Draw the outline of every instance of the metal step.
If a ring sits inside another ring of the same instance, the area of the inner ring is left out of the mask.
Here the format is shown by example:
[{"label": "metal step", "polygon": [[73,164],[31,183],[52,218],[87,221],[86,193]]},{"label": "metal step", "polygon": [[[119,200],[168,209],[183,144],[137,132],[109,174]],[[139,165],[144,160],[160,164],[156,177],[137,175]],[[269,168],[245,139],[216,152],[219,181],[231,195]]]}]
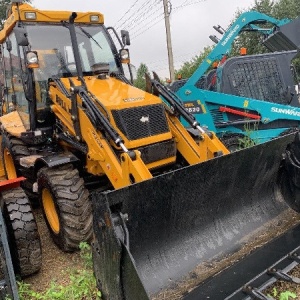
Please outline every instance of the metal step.
[{"label": "metal step", "polygon": [[13,268],[12,260],[9,247],[7,233],[1,209],[0,210],[0,268],[2,269],[1,273],[3,274],[4,278],[0,278],[0,300],[4,300],[8,299],[15,300],[19,300],[19,298],[15,276]]}]

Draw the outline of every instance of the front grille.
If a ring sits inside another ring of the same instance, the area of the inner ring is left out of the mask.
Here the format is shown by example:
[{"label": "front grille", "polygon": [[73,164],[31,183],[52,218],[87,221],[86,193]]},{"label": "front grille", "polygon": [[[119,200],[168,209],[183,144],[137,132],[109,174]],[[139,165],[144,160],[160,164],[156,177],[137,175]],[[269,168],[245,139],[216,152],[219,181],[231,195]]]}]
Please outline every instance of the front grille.
[{"label": "front grille", "polygon": [[122,133],[126,136],[128,140],[135,140],[148,137],[157,135],[169,132],[169,129],[165,113],[164,105],[160,104],[155,105],[143,106],[138,107],[128,108],[121,110],[112,110],[112,114],[117,126]]}]

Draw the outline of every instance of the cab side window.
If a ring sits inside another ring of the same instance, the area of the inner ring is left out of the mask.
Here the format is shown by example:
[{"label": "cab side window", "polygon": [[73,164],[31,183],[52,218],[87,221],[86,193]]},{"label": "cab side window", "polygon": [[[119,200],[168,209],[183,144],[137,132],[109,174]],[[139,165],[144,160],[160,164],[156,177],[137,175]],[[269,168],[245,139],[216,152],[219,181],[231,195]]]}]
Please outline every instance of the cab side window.
[{"label": "cab side window", "polygon": [[28,113],[28,103],[25,97],[22,80],[22,61],[24,64],[24,58],[22,52],[18,53],[18,46],[14,34],[12,33],[3,45],[3,55],[4,77],[4,97],[7,111],[9,112],[15,110]]}]

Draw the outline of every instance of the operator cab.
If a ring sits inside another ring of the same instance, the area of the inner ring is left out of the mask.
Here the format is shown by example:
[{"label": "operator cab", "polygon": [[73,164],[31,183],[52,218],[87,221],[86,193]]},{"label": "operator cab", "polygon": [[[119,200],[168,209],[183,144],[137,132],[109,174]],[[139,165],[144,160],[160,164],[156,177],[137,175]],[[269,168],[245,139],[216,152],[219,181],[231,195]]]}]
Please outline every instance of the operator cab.
[{"label": "operator cab", "polygon": [[[98,75],[102,73],[108,74],[112,73],[124,75],[122,56],[121,51],[127,50],[119,39],[122,49],[118,52],[109,33],[102,23],[74,23],[76,40],[72,39],[71,31],[67,22],[23,22],[16,23],[15,27],[7,36],[5,42],[1,43],[2,65],[0,77],[2,89],[2,114],[13,111],[18,111],[22,117],[23,123],[27,123],[26,130],[36,130],[37,128],[51,126],[51,100],[49,96],[49,82],[53,79],[66,78]],[[79,54],[76,62],[74,47],[78,49]]]}]

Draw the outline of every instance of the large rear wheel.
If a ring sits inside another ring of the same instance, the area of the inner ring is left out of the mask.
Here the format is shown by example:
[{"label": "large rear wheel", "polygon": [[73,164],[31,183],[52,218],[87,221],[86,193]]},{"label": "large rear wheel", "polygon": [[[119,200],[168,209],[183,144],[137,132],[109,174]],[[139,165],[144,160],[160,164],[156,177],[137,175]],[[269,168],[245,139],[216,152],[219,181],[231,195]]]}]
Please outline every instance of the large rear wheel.
[{"label": "large rear wheel", "polygon": [[8,235],[8,240],[12,259],[15,272],[23,277],[36,273],[40,270],[42,262],[42,256],[41,243],[35,218],[32,212],[30,203],[24,191],[20,188],[15,188],[2,192],[3,209],[3,213]]},{"label": "large rear wheel", "polygon": [[78,171],[70,164],[53,168],[43,167],[38,173],[38,184],[40,199],[44,216],[54,242],[64,251],[71,251],[78,250],[80,242],[86,241],[90,241],[92,237],[92,210],[88,192],[84,185],[84,181],[79,175]]},{"label": "large rear wheel", "polygon": [[3,134],[2,139],[2,155],[3,163],[7,178],[10,179],[16,178],[21,173],[18,171],[19,159],[22,156],[29,155],[29,153],[27,149],[23,144],[21,140],[8,134]]},{"label": "large rear wheel", "polygon": [[18,177],[19,175],[20,177],[20,168],[21,168],[19,160],[22,157],[30,155],[30,153],[27,147],[21,139],[10,135],[11,134],[5,133],[2,136],[2,154],[4,166],[7,173],[9,173],[13,168],[14,166],[14,171]]},{"label": "large rear wheel", "polygon": [[4,133],[2,137],[2,158],[7,179],[11,179],[20,176],[24,176],[28,179],[20,184],[23,188],[30,200],[32,200],[32,204],[36,204],[37,200],[37,194],[33,192],[33,184],[36,180],[33,168],[27,168],[20,166],[20,158],[31,155],[28,149],[27,145],[19,138],[12,136],[8,133]]}]

